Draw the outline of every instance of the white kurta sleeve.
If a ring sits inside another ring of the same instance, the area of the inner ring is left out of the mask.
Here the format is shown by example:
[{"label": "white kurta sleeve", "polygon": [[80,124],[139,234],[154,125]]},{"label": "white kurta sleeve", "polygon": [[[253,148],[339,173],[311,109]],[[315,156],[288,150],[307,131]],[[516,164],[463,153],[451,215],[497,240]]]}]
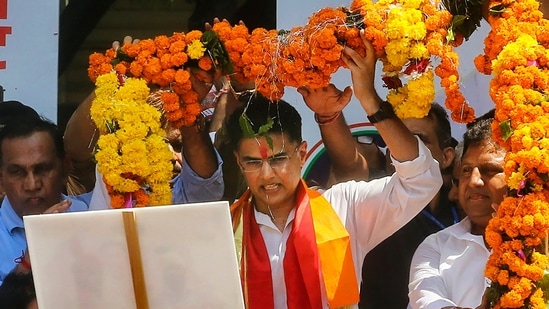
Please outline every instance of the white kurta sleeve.
[{"label": "white kurta sleeve", "polygon": [[434,308],[439,309],[448,306],[456,306],[453,302],[445,296],[448,295],[440,269],[441,255],[437,240],[437,234],[432,234],[425,239],[417,248],[412,260],[410,269],[409,298],[410,299],[409,308],[417,309],[422,308]]},{"label": "white kurta sleeve", "polygon": [[418,138],[419,155],[415,160],[404,162],[394,162],[396,172],[390,176],[366,182],[362,181],[358,182],[353,181],[337,184],[323,194],[330,202],[344,223],[355,243],[355,258],[362,260],[368,251],[402,227],[420,212],[433,198],[438,192],[442,184],[442,179],[437,160],[433,159],[427,147]]}]

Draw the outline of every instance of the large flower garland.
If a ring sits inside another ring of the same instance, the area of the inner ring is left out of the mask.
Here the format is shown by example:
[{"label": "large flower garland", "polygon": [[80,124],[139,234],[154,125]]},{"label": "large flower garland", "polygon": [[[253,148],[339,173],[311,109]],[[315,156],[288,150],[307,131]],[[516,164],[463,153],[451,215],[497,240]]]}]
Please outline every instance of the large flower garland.
[{"label": "large flower garland", "polygon": [[165,133],[160,125],[160,112],[146,102],[149,92],[146,82],[141,79],[129,78],[125,79],[113,71],[99,76],[96,81],[95,97],[90,112],[92,118],[101,134],[98,140],[95,156],[98,166],[111,197],[111,206],[115,208],[154,205],[164,205],[171,204],[171,190],[169,185],[172,168],[170,161],[172,155],[163,137]]},{"label": "large flower garland", "polygon": [[[169,185],[172,176],[171,153],[163,138],[167,134],[161,127],[161,116],[165,118],[173,128],[192,125],[201,111],[198,95],[192,88],[190,68],[197,67],[206,71],[219,68],[230,73],[232,69],[225,51],[217,36],[213,31],[192,31],[186,34],[176,33],[169,37],[162,35],[133,44],[126,44],[118,50],[108,49],[104,54],[95,53],[90,56],[89,76],[96,84],[96,98],[93,102],[91,110],[92,117],[102,133],[97,145],[98,150],[95,156],[111,198],[111,205],[116,208],[123,207],[171,204],[171,191]],[[157,101],[161,102],[162,114],[153,106]],[[150,90],[155,91],[150,95]]]},{"label": "large flower garland", "polygon": [[[165,116],[174,128],[193,124],[201,110],[197,93],[192,89],[190,67],[197,67],[206,71],[215,69],[242,82],[254,81],[257,91],[274,101],[282,98],[285,86],[319,88],[328,85],[332,75],[342,66],[341,53],[346,44],[364,56],[365,50],[359,34],[360,29],[365,29],[367,38],[373,41],[377,56],[383,60],[385,74],[383,79],[390,90],[387,99],[394,106],[396,114],[402,118],[426,116],[435,97],[434,74],[439,75],[447,96],[446,105],[452,112],[452,118],[457,121],[468,122],[474,118],[472,110],[459,90],[458,58],[452,45],[459,45],[464,35],[460,35],[455,23],[455,17],[440,2],[427,0],[380,0],[374,4],[371,0],[354,0],[350,8],[324,8],[313,14],[306,25],[283,31],[256,29],[251,32],[242,24],[233,27],[227,21],[214,24],[213,29],[205,32],[194,30],[187,33],[175,33],[171,36],[159,36],[123,46],[118,50],[108,49],[104,54],[95,53],[90,56],[89,76],[94,82],[100,77],[115,71],[118,75],[143,79],[150,89],[160,90],[155,93],[160,99]],[[431,56],[440,57],[440,63],[433,71]],[[405,78],[410,81],[403,86],[401,78]]]},{"label": "large flower garland", "polygon": [[549,226],[549,188],[547,184],[549,177],[549,107],[548,96],[549,74],[549,24],[538,9],[539,3],[534,0],[516,0],[499,3],[494,1],[490,3],[491,14],[488,20],[492,29],[485,41],[485,54],[477,57],[475,63],[479,71],[494,75],[489,92],[496,105],[495,120],[493,126],[494,138],[508,151],[505,161],[505,173],[510,192],[499,206],[496,217],[491,220],[486,231],[486,239],[493,251],[487,263],[486,275],[492,282],[488,296],[493,308],[546,308],[547,278],[546,271],[548,260],[546,255]]},{"label": "large flower garland", "polygon": [[344,43],[355,49],[365,49],[360,40],[358,28],[354,25],[353,16],[344,8],[324,8],[310,17],[307,25],[293,28],[289,31],[268,30],[263,28],[258,28],[249,33],[247,28],[243,25],[232,26],[226,21],[214,24],[213,29],[224,43],[235,70],[235,78],[241,82],[254,81],[257,90],[266,97],[274,101],[282,97],[286,86],[298,87],[305,86],[312,88],[327,86],[331,76],[343,63],[340,58]]},{"label": "large flower garland", "polygon": [[[416,0],[381,0],[374,3],[369,0],[355,0],[351,6],[351,10],[360,10],[364,18],[366,37],[373,42],[377,54],[383,62],[384,80],[386,86],[390,89],[387,99],[393,105],[398,116],[402,118],[420,118],[426,116],[435,97],[434,78],[431,63],[431,56],[438,56],[441,63],[436,67],[435,72],[441,79],[441,83],[446,93],[446,105],[455,121],[464,122],[470,122],[474,117],[474,111],[467,103],[460,91],[458,85],[459,75],[457,71],[458,63],[458,55],[453,50],[454,45],[460,45],[465,35],[450,36],[449,33],[454,27],[452,14],[439,2]],[[410,80],[407,84],[402,84],[402,78]]]},{"label": "large flower garland", "polygon": [[[438,2],[415,0],[384,0],[374,3],[369,0],[354,0],[350,8],[324,8],[312,15],[306,25],[293,28],[289,31],[280,31],[258,28],[249,33],[243,24],[232,27],[226,22],[216,23],[213,28],[225,45],[235,67],[236,77],[239,81],[254,81],[258,91],[271,100],[278,100],[283,96],[285,86],[318,88],[328,85],[332,74],[345,64],[339,59],[344,44],[364,55],[364,49],[359,34],[360,29],[365,28],[367,38],[373,41],[377,55],[384,63],[384,82],[390,90],[387,99],[395,108],[397,115],[402,118],[422,117],[427,114],[435,97],[434,76],[431,64],[431,56],[440,57],[440,63],[435,70],[447,95],[446,105],[452,112],[452,118],[457,121],[468,122],[474,119],[474,112],[459,90],[458,56],[453,50],[454,45],[460,45],[464,35],[450,36],[450,32],[454,27],[452,14]],[[402,85],[401,77],[409,80],[408,84]]]},{"label": "large flower garland", "polygon": [[187,33],[175,33],[170,37],[163,35],[150,39],[141,40],[134,44],[130,43],[124,45],[118,50],[108,49],[104,54],[94,53],[90,56],[88,74],[93,82],[101,75],[109,73],[113,70],[120,74],[137,78],[143,78],[151,88],[159,88],[163,90],[162,99],[165,116],[174,128],[192,125],[196,121],[196,117],[201,110],[198,94],[192,89],[191,76],[188,68],[194,66],[207,71],[211,70],[214,66],[222,68],[226,73],[231,73],[231,67],[224,50],[217,37],[212,31],[203,32],[195,30]]}]

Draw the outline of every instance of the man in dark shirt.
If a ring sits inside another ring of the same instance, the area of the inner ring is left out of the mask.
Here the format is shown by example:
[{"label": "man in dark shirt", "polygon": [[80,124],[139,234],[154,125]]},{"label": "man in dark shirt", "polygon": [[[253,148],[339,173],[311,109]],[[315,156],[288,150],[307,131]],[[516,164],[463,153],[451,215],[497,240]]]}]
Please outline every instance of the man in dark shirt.
[{"label": "man in dark shirt", "polygon": [[[362,271],[361,298],[358,308],[365,309],[406,309],[408,304],[408,288],[409,270],[412,257],[417,247],[427,236],[460,221],[457,206],[448,200],[448,192],[451,184],[445,182],[438,195],[414,218],[406,225],[369,252],[365,258]],[[404,120],[405,124],[412,133],[419,136],[420,138],[430,150],[433,156],[438,162],[443,175],[451,173],[455,153],[454,148],[457,143],[451,136],[450,123],[445,109],[434,102],[428,115],[422,119],[412,118]]]}]

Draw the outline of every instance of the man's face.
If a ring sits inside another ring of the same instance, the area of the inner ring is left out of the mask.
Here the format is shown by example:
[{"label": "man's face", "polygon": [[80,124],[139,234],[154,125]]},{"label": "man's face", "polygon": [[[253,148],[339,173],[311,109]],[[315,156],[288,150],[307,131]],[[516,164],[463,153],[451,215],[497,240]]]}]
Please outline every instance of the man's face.
[{"label": "man's face", "polygon": [[15,211],[20,217],[30,214],[40,214],[53,205],[60,202],[61,194],[67,179],[63,162],[56,154],[53,138],[47,132],[34,132],[30,136],[5,139],[0,147],[2,154],[2,160],[0,168],[0,183]]},{"label": "man's face", "polygon": [[[246,138],[242,140],[235,154],[236,160],[240,166],[245,179],[253,195],[257,209],[266,209],[267,205],[272,209],[288,207],[293,207],[295,202],[295,195],[298,184],[301,178],[301,168],[305,162],[306,146],[305,142],[300,143],[292,142],[283,139],[282,135],[278,134],[269,134],[273,141],[273,149],[269,146],[265,138]],[[267,163],[271,160],[271,164]]]},{"label": "man's face", "polygon": [[463,155],[461,165],[461,172],[459,176],[459,184],[458,189],[459,203],[473,224],[471,232],[475,234],[483,234],[486,226],[491,218],[494,211],[492,207],[493,203],[499,204],[506,193],[507,188],[503,171],[504,163],[505,151],[497,147],[491,140],[485,140],[476,144],[471,144]]},{"label": "man's face", "polygon": [[[409,118],[402,121],[408,129],[409,129],[411,133],[418,136],[430,151],[434,159],[435,159],[439,162],[439,166],[441,170],[446,169],[452,162],[454,155],[454,151],[451,151],[451,157],[448,157],[449,155],[439,142],[437,134],[436,129],[435,123],[433,119],[428,117],[422,118]],[[450,149],[452,147],[446,147]]]}]

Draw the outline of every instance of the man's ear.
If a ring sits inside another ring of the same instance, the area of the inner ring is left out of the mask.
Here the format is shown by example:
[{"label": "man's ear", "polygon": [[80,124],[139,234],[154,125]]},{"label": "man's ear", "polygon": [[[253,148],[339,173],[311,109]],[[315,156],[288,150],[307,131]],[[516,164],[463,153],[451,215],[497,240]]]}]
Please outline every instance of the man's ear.
[{"label": "man's ear", "polygon": [[298,150],[300,158],[301,164],[301,166],[302,168],[306,160],[307,150],[307,143],[306,141],[302,141],[300,145]]},{"label": "man's ear", "polygon": [[233,150],[233,154],[235,158],[235,160],[238,166],[239,164],[240,166],[239,156],[238,152],[235,150]]},{"label": "man's ear", "polygon": [[447,169],[447,168],[453,164],[455,157],[455,149],[452,147],[447,147],[443,149],[443,162],[440,162],[440,169],[443,170]]}]

